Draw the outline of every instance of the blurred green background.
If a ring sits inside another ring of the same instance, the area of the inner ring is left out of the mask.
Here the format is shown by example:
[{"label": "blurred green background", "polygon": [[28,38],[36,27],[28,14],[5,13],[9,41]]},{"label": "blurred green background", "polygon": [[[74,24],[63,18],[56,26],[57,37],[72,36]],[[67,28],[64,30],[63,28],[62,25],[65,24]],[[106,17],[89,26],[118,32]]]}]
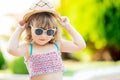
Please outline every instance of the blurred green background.
[{"label": "blurred green background", "polygon": [[[104,65],[106,66],[115,65],[115,62],[118,66],[120,64],[119,60],[120,60],[120,19],[120,0],[62,0],[60,1],[60,5],[57,9],[57,10],[62,16],[66,16],[70,19],[71,23],[76,29],[78,31],[79,31],[85,40],[87,45],[86,49],[76,53],[68,54],[66,53],[62,56],[66,66],[68,68],[68,72],[67,70],[66,75],[70,75],[79,68],[83,69],[83,66],[86,70],[86,65],[87,63],[87,67],[89,67],[92,65],[96,67],[103,67]],[[11,61],[9,61],[3,56],[4,52],[2,49],[2,44],[0,44],[1,51],[0,52],[0,66],[1,72],[10,72],[19,74],[26,74],[28,73],[26,68],[24,64],[24,60],[22,57],[16,58],[15,58]],[[1,43],[7,43],[8,40],[12,32],[13,32],[15,28],[14,26],[10,28],[11,32],[7,35],[0,35]],[[67,39],[71,39],[70,35],[63,29],[63,37]],[[74,64],[76,63],[79,64],[75,66],[78,66],[73,70],[72,66],[69,70],[69,65]],[[85,65],[81,65],[81,63],[86,63],[86,64]],[[2,27],[4,26],[0,26],[0,28]],[[9,15],[12,16],[14,15]]]}]

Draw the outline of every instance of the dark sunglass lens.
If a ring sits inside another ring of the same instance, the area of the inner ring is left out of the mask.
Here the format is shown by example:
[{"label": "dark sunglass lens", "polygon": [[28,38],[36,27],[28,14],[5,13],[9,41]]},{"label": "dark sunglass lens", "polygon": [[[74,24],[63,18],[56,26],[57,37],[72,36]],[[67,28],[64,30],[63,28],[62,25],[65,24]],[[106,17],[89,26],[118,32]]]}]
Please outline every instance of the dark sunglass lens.
[{"label": "dark sunglass lens", "polygon": [[41,35],[43,32],[44,31],[40,29],[36,29],[35,32],[36,35]]},{"label": "dark sunglass lens", "polygon": [[50,36],[54,35],[54,30],[47,30],[47,35]]}]

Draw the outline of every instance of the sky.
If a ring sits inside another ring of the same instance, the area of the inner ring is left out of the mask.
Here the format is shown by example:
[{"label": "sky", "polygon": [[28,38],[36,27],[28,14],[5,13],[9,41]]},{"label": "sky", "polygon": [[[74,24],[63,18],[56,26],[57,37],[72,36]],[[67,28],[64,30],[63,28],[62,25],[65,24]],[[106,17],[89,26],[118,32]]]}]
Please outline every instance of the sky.
[{"label": "sky", "polygon": [[34,1],[32,0],[0,0],[0,10],[2,10],[0,14],[3,14],[1,15],[8,13],[20,13],[24,11],[26,8],[27,10],[27,8],[31,3],[32,2]]},{"label": "sky", "polygon": [[9,34],[10,30],[10,28],[13,24],[15,21],[12,17],[8,16],[8,15],[12,14],[10,15],[16,15],[21,14],[25,11],[26,11],[29,6],[30,6],[33,1],[34,0],[0,0],[0,35],[7,34]]}]

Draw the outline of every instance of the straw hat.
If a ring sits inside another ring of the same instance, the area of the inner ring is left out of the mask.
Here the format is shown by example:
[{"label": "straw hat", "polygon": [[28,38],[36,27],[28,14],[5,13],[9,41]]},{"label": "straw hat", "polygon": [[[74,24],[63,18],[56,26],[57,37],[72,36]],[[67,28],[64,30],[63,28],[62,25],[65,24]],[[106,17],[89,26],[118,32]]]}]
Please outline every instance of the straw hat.
[{"label": "straw hat", "polygon": [[23,21],[27,22],[31,15],[32,16],[34,14],[44,12],[48,12],[53,14],[56,18],[59,17],[59,13],[55,11],[55,9],[53,5],[50,1],[51,0],[39,0],[37,3],[33,4],[34,5],[30,8],[29,9],[25,15],[23,17]]}]

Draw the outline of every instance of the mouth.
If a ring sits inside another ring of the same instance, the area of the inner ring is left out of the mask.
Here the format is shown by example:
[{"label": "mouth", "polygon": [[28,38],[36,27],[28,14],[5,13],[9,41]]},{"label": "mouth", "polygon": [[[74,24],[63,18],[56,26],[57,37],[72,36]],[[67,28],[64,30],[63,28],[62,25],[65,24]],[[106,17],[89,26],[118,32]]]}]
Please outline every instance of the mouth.
[{"label": "mouth", "polygon": [[45,41],[45,39],[38,39],[41,41]]}]

